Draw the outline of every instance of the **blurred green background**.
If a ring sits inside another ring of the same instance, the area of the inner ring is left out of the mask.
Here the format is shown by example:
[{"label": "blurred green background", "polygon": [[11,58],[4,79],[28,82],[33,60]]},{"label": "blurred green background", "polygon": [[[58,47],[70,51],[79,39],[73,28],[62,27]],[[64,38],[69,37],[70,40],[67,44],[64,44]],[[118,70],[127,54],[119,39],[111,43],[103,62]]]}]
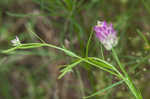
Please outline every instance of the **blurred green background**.
[{"label": "blurred green background", "polygon": [[[125,66],[134,83],[141,91],[144,99],[150,99],[150,46],[144,39],[145,37],[149,43],[150,37],[150,0],[0,0],[0,51],[7,49],[12,47],[11,40],[18,36],[23,44],[24,43],[41,42],[35,37],[37,35],[46,42],[52,44],[59,46],[64,46],[68,49],[84,57],[85,55],[86,44],[92,29],[98,20],[105,20],[114,24],[114,26],[118,33],[119,39],[119,43],[116,48],[120,59]],[[0,54],[0,99],[80,99],[84,96],[89,95],[106,87],[118,81],[118,79],[107,73],[90,67],[90,65],[84,63],[75,68],[74,70],[66,75],[62,79],[58,79],[60,72],[59,72],[64,65],[72,63],[74,60],[63,53],[57,50],[45,47],[41,48],[25,50],[18,50],[10,54]],[[110,90],[89,99],[135,99],[124,83],[115,87]],[[102,57],[101,49],[103,49],[105,60],[115,65],[111,53],[105,50],[95,36],[93,36],[92,41],[89,47],[89,56]]]}]

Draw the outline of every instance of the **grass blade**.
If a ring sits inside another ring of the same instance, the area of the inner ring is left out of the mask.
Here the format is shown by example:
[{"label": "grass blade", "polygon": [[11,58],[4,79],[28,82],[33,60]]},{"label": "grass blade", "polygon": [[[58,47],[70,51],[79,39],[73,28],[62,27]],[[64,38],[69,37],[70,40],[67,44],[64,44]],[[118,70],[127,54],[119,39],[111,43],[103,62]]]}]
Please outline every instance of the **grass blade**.
[{"label": "grass blade", "polygon": [[74,67],[83,61],[81,60],[79,60],[75,62],[74,63],[69,65],[64,69],[60,72],[62,72],[58,78],[59,79],[60,79],[67,73],[71,71],[73,67]]},{"label": "grass blade", "polygon": [[97,92],[92,94],[92,95],[84,97],[82,98],[85,99],[90,98],[94,96],[98,95],[114,87],[124,82],[123,80],[120,81],[115,83],[101,90]]},{"label": "grass blade", "polygon": [[142,37],[146,44],[147,45],[149,45],[149,43],[147,39],[142,32],[138,29],[137,28],[137,33]]},{"label": "grass blade", "polygon": [[92,28],[91,30],[90,37],[89,37],[86,47],[86,57],[88,57],[88,52],[91,39],[94,32]]}]

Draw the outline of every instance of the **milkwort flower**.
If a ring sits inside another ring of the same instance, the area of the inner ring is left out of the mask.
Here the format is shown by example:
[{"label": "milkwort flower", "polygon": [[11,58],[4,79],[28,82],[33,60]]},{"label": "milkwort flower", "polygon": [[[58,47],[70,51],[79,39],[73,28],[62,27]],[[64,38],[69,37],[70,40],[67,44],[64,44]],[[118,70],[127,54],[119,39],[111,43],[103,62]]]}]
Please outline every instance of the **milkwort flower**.
[{"label": "milkwort flower", "polygon": [[16,38],[12,40],[11,39],[11,43],[14,45],[12,46],[17,46],[21,44],[19,39],[16,35]]},{"label": "milkwort flower", "polygon": [[108,24],[107,23],[106,21],[98,21],[96,26],[94,26],[94,31],[96,32],[96,36],[104,46],[107,50],[111,50],[114,46],[116,46],[118,42],[117,33],[114,29],[112,23]]}]

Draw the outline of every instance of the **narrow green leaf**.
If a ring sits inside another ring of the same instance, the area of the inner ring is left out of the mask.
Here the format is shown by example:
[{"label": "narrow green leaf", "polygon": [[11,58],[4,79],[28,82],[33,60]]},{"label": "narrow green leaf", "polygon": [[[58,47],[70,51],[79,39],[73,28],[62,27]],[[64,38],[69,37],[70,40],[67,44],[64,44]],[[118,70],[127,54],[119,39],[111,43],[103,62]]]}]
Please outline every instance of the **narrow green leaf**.
[{"label": "narrow green leaf", "polygon": [[83,58],[79,57],[79,59],[81,59],[85,62],[91,65],[93,65],[93,66],[105,71],[110,73],[111,74],[116,76],[120,78],[121,77],[120,74],[115,73],[115,72],[110,70],[106,68],[101,66],[101,65],[96,64],[88,60],[88,58]]},{"label": "narrow green leaf", "polygon": [[137,33],[141,36],[144,41],[145,41],[146,45],[149,45],[149,43],[147,39],[142,32],[138,29],[137,28]]},{"label": "narrow green leaf", "polygon": [[2,53],[9,53],[14,51],[18,49],[24,49],[35,48],[44,46],[44,44],[40,43],[29,43],[27,44],[21,44],[15,47],[11,48],[7,50],[2,51]]},{"label": "narrow green leaf", "polygon": [[42,16],[48,16],[48,15],[40,13],[41,14],[34,14],[32,13],[30,14],[18,13],[6,12],[7,15],[15,17],[29,17]]},{"label": "narrow green leaf", "polygon": [[88,57],[88,59],[104,67],[109,69],[114,70],[115,67],[107,62],[99,58],[93,57]]},{"label": "narrow green leaf", "polygon": [[84,97],[83,96],[84,99],[93,97],[94,96],[98,95],[114,87],[124,82],[123,80],[120,81],[115,83],[101,90],[97,92],[92,94],[92,95]]},{"label": "narrow green leaf", "polygon": [[[94,32],[93,29],[91,29],[91,33],[90,33],[90,36],[88,40],[87,45],[86,45],[86,57],[88,57],[88,50],[89,50],[89,46],[92,38],[93,32]],[[93,28],[93,27],[92,27]]]},{"label": "narrow green leaf", "polygon": [[79,60],[75,62],[74,63],[69,65],[64,69],[60,72],[62,72],[58,78],[59,79],[60,79],[67,73],[71,71],[73,67],[74,67],[83,61],[81,60]]}]

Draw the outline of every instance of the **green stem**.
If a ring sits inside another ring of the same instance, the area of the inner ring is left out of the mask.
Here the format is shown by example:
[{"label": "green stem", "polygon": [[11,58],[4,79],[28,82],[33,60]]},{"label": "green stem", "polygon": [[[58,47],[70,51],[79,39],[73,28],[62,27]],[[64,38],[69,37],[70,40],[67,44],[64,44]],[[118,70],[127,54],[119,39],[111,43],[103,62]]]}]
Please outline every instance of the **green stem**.
[{"label": "green stem", "polygon": [[102,67],[100,67],[100,66],[93,63],[84,58],[81,57],[70,51],[56,46],[49,44],[44,44],[44,46],[48,46],[62,51],[66,53],[67,51],[67,53],[71,53],[71,55],[89,64],[101,69],[110,73],[120,78],[120,76],[114,72]]},{"label": "green stem", "polygon": [[105,60],[104,53],[103,52],[103,48],[102,43],[100,46],[102,59]]},{"label": "green stem", "polygon": [[82,96],[83,98],[85,96],[85,92],[83,83],[80,72],[77,70],[76,70],[78,78],[79,78],[79,83]]},{"label": "green stem", "polygon": [[143,99],[143,98],[140,91],[138,90],[140,89],[137,89],[128,75],[124,68],[124,67],[119,60],[118,56],[117,55],[117,54],[113,48],[112,51],[114,57],[117,62],[117,63],[119,66],[121,70],[125,76],[125,82],[128,86],[131,91],[136,98],[137,99]]},{"label": "green stem", "polygon": [[90,37],[89,37],[86,48],[86,57],[88,57],[88,55],[89,45],[92,38],[93,32],[94,32],[92,28],[91,30]]},{"label": "green stem", "polygon": [[116,51],[112,48],[112,52],[114,57],[117,62],[117,63],[119,66],[121,70],[124,74],[125,76],[127,74],[125,70],[123,65],[121,63],[117,55]]}]

